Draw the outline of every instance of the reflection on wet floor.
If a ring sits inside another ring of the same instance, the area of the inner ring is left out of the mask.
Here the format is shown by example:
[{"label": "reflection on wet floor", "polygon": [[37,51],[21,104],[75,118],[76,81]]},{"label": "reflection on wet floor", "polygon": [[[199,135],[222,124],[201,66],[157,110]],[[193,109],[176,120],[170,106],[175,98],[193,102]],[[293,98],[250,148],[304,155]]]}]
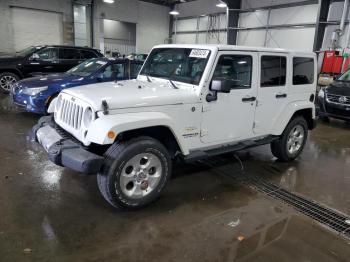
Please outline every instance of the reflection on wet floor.
[{"label": "reflection on wet floor", "polygon": [[[0,118],[0,167],[0,261],[152,261],[156,259],[160,261],[343,261],[349,261],[350,253],[348,241],[277,201],[236,183],[230,178],[200,164],[176,164],[173,177],[159,200],[148,208],[135,212],[117,212],[108,206],[98,192],[95,177],[81,175],[50,163],[41,148],[27,140],[25,135],[39,117],[31,114],[18,113],[14,110],[6,111],[1,101]],[[228,158],[232,171],[262,177],[289,190],[306,196],[350,215],[350,201],[347,195],[350,184],[350,127],[342,122],[333,121],[326,124],[321,123],[311,135],[305,151],[298,161],[291,163],[281,163],[274,160],[267,146],[238,153],[244,169],[236,158]]]}]

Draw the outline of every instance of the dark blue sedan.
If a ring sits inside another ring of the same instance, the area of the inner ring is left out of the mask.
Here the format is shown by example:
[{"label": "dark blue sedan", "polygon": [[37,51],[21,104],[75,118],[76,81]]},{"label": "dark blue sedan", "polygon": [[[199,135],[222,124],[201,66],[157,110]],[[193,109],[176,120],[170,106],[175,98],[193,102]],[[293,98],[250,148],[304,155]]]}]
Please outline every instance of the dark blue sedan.
[{"label": "dark blue sedan", "polygon": [[18,82],[12,86],[11,93],[14,104],[20,109],[29,112],[41,114],[46,114],[50,103],[54,97],[55,97],[64,89],[84,85],[102,82],[114,81],[132,79],[136,78],[142,66],[143,62],[134,60],[120,59],[95,58],[86,61],[71,69],[65,73],[61,74],[55,74],[25,79]]}]

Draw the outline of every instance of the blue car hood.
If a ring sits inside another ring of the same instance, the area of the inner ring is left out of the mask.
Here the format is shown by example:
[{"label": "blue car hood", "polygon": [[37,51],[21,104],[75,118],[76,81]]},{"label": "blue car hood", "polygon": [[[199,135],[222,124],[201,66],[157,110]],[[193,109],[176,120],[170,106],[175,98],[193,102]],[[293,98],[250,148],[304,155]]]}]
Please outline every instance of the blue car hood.
[{"label": "blue car hood", "polygon": [[85,79],[84,77],[72,75],[64,73],[62,74],[52,74],[44,76],[28,78],[20,81],[20,85],[23,87],[30,88],[40,87],[47,86],[55,86],[55,87],[59,86],[64,88],[65,87],[74,86],[78,85],[84,81]]}]

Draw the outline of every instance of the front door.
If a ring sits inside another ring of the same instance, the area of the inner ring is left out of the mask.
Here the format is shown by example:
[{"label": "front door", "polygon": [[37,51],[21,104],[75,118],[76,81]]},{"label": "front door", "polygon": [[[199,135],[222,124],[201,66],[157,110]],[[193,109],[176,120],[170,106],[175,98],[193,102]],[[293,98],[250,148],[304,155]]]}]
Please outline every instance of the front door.
[{"label": "front door", "polygon": [[208,144],[227,143],[234,142],[252,137],[253,131],[254,116],[257,92],[257,68],[258,57],[257,53],[251,52],[238,52],[229,51],[225,52],[219,52],[214,69],[208,82],[211,83],[212,79],[228,79],[233,80],[236,84],[232,88],[230,93],[217,93],[217,101],[208,102],[204,100],[202,112],[201,137],[201,141]]},{"label": "front door", "polygon": [[286,54],[266,53],[261,53],[259,57],[260,61],[260,74],[257,105],[255,117],[254,132],[257,135],[270,135],[273,127],[276,122],[278,117],[282,114],[282,110],[286,107],[288,100],[287,84],[290,80],[288,79],[287,70],[288,58]]},{"label": "front door", "polygon": [[58,67],[58,48],[54,47],[48,47],[42,49],[37,52],[23,64],[24,71],[24,75],[27,77],[35,76],[40,75],[45,75],[51,73],[58,72],[57,65]]}]

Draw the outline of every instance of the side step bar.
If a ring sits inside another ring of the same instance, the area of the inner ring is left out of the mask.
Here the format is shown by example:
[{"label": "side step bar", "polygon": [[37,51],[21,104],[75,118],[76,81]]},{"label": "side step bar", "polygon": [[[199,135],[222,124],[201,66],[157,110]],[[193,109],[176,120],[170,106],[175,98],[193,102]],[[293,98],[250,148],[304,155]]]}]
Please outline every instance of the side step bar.
[{"label": "side step bar", "polygon": [[208,150],[200,150],[191,152],[189,155],[183,157],[184,162],[191,162],[218,155],[227,153],[234,152],[262,145],[268,144],[280,138],[278,137],[280,136],[269,136],[262,139],[249,141],[245,141],[237,143],[237,144],[221,146],[221,147]]}]

